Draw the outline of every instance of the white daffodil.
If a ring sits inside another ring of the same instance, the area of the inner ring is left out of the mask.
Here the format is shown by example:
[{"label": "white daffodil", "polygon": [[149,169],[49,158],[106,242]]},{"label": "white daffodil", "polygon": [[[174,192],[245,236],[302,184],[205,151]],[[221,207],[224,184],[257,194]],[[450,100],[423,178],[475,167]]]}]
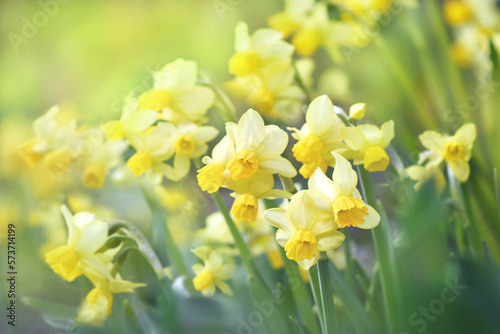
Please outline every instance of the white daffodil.
[{"label": "white daffodil", "polygon": [[263,69],[277,62],[283,62],[287,64],[291,64],[291,58],[293,51],[293,46],[282,40],[282,33],[271,29],[259,29],[250,36],[248,32],[248,27],[246,23],[240,22],[236,27],[235,32],[236,36],[235,47],[236,52],[229,61],[229,72],[238,77],[243,77],[254,74],[259,75]]},{"label": "white daffodil", "polygon": [[250,179],[235,181],[231,177],[227,176],[225,188],[226,187],[234,191],[235,192],[230,195],[235,198],[231,210],[235,218],[247,222],[254,222],[257,216],[259,206],[258,199],[265,198],[271,199],[278,198],[289,198],[292,194],[280,189],[273,189],[274,185],[274,180],[273,175],[262,171],[257,171]]},{"label": "white daffodil", "polygon": [[154,110],[162,114],[159,118],[177,123],[186,122],[203,122],[207,110],[213,105],[215,98],[215,94],[210,88],[196,84],[197,76],[197,62],[178,59],[167,65],[161,70],[154,74],[154,88],[148,91],[139,96],[139,109],[147,109]]},{"label": "white daffodil", "polygon": [[292,149],[294,156],[299,162],[303,163],[303,167],[299,171],[303,177],[309,178],[318,167],[326,172],[328,165],[333,165],[335,161],[330,152],[339,149],[345,148],[345,144],[343,144],[340,130],[346,127],[335,113],[335,108],[330,100],[325,94],[314,99],[308,107],[306,115],[306,122],[300,130],[293,128],[288,128],[295,132],[291,135],[298,141]]},{"label": "white daffodil", "polygon": [[132,137],[144,132],[155,123],[158,117],[158,113],[154,110],[146,109],[139,110],[139,101],[130,95],[126,97],[120,120],[116,120],[105,123],[102,128],[108,140],[112,140],[131,139]]},{"label": "white daffodil", "polygon": [[308,182],[309,189],[319,191],[325,196],[323,200],[318,200],[315,204],[325,210],[329,210],[339,228],[352,226],[364,229],[370,229],[376,227],[379,223],[380,217],[373,207],[365,203],[356,187],[358,180],[356,172],[352,169],[351,164],[343,157],[336,153],[332,153],[337,161],[333,172],[332,179],[328,178],[321,169],[317,169]]},{"label": "white daffodil", "polygon": [[224,281],[231,279],[235,273],[236,267],[233,257],[223,250],[216,249],[206,246],[202,246],[192,251],[194,254],[202,260],[205,264],[196,264],[191,267],[196,276],[193,280],[194,287],[206,297],[213,296],[217,288],[219,289],[224,293],[228,295],[233,295],[233,291],[229,285]]},{"label": "white daffodil", "polygon": [[429,163],[437,165],[441,163],[444,160],[459,181],[464,182],[467,180],[470,173],[469,161],[472,154],[472,149],[476,136],[476,126],[470,122],[460,127],[453,136],[444,136],[435,131],[426,131],[418,137],[423,145],[425,147],[434,153]]},{"label": "white daffodil", "polygon": [[286,210],[279,208],[267,210],[264,214],[267,220],[274,226],[278,228],[276,235],[276,240],[285,250],[288,258],[297,262],[303,269],[307,270],[311,267],[316,264],[320,256],[320,252],[325,252],[339,247],[343,241],[345,237],[342,233],[337,230],[338,226],[331,218],[330,212],[319,207],[315,204],[320,200],[324,201],[324,195],[315,190],[306,190],[299,192],[293,196]]},{"label": "white daffodil", "polygon": [[225,181],[224,173],[227,165],[234,155],[235,153],[235,147],[233,142],[227,134],[214,148],[212,152],[212,157],[205,156],[201,161],[207,165],[198,170],[197,178],[200,188],[204,191],[211,193],[218,191]]},{"label": "white daffodil", "polygon": [[415,189],[418,190],[427,182],[432,179],[436,187],[437,192],[440,193],[443,191],[446,185],[446,180],[442,172],[438,166],[434,164],[430,163],[425,166],[414,165],[406,168],[407,175],[414,181],[418,181],[415,185]]},{"label": "white daffodil", "polygon": [[352,158],[355,165],[364,164],[364,168],[370,172],[385,171],[390,162],[390,159],[385,150],[389,145],[394,136],[394,122],[391,120],[382,125],[380,129],[374,125],[368,124],[364,124],[353,127],[346,127],[340,130],[346,143],[352,150],[347,152],[343,155],[349,158]]},{"label": "white daffodil", "polygon": [[101,266],[102,261],[94,253],[103,246],[107,239],[108,235],[108,224],[95,218],[93,214],[86,212],[81,212],[72,216],[66,206],[62,206],[61,210],[65,218],[68,229],[68,240],[66,245],[57,248],[45,254],[46,261],[54,271],[64,279],[70,282],[83,273],[84,268]]},{"label": "white daffodil", "polygon": [[227,168],[233,180],[247,180],[259,170],[269,173],[277,173],[286,177],[292,177],[296,175],[296,170],[289,161],[281,156],[288,143],[288,135],[276,125],[269,125],[265,126],[263,119],[255,110],[249,109],[241,118],[237,125],[233,123],[227,123],[226,128],[227,134],[234,144],[235,148],[235,153],[231,160],[227,163]]}]

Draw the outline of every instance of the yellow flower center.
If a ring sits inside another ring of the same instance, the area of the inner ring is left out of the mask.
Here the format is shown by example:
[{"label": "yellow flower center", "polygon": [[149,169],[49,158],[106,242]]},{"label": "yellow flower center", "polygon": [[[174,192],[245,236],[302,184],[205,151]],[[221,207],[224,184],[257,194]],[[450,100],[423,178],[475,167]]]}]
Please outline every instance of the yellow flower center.
[{"label": "yellow flower center", "polygon": [[321,43],[321,36],[317,30],[311,29],[307,29],[298,32],[292,39],[292,43],[295,47],[298,54],[304,57],[308,57],[314,54],[319,47]]},{"label": "yellow flower center", "polygon": [[365,153],[364,158],[364,168],[370,172],[385,171],[389,164],[390,159],[385,150],[378,146],[374,146],[369,148]]},{"label": "yellow flower center", "polygon": [[312,232],[304,230],[297,230],[285,245],[286,256],[290,259],[295,261],[299,261],[307,259],[312,259],[316,256],[318,249],[317,241],[315,236]]},{"label": "yellow flower center", "polygon": [[247,150],[240,150],[229,162],[227,167],[230,173],[233,180],[245,180],[250,178],[258,169],[259,165],[259,161],[257,156],[254,152]]},{"label": "yellow flower center", "polygon": [[252,222],[256,220],[258,209],[258,201],[256,197],[252,195],[248,194],[244,194],[238,196],[235,200],[232,206],[231,211],[235,218],[247,222]]},{"label": "yellow flower center", "polygon": [[206,270],[203,271],[203,272],[199,274],[193,279],[193,283],[196,290],[201,291],[208,289],[214,283],[214,279],[213,275],[210,271]]},{"label": "yellow flower center", "polygon": [[47,262],[54,272],[61,276],[64,280],[71,282],[82,273],[77,267],[79,261],[79,257],[75,250],[71,247],[66,245],[57,248],[45,254],[46,263]]},{"label": "yellow flower center", "polygon": [[287,38],[297,30],[299,26],[286,12],[280,12],[273,15],[268,18],[268,23],[269,27],[282,33],[283,35],[283,39]]},{"label": "yellow flower center", "polygon": [[70,155],[68,151],[63,149],[64,150],[59,150],[53,151],[47,154],[45,162],[48,169],[52,171],[53,173],[61,175],[65,173],[71,166],[72,163]]},{"label": "yellow flower center", "polygon": [[171,95],[168,91],[157,89],[152,89],[139,96],[138,100],[139,104],[139,109],[149,109],[157,111],[161,111],[165,108],[169,107],[172,103],[172,99]]},{"label": "yellow flower center", "polygon": [[229,71],[230,73],[239,77],[243,77],[253,73],[258,69],[260,65],[260,61],[259,56],[254,52],[249,50],[247,51],[239,52],[232,56],[229,62]]},{"label": "yellow flower center", "polygon": [[93,288],[88,294],[85,299],[85,303],[86,301],[92,305],[101,304],[101,300],[107,307],[106,308],[106,314],[109,315],[112,313],[112,305],[113,299],[112,295],[110,291],[106,289],[97,288]]},{"label": "yellow flower center", "polygon": [[177,154],[186,155],[188,155],[192,153],[195,149],[195,145],[194,141],[191,136],[185,135],[181,135],[175,140],[174,145],[175,150]]},{"label": "yellow flower center", "polygon": [[18,152],[21,157],[30,167],[34,167],[43,156],[41,153],[35,152],[33,151],[33,147],[37,144],[36,138],[18,146]]},{"label": "yellow flower center", "polygon": [[464,1],[458,0],[449,0],[445,2],[443,8],[445,20],[452,26],[457,26],[465,23],[472,18],[472,12],[468,5]]},{"label": "yellow flower center", "polygon": [[249,103],[260,113],[265,115],[269,115],[273,109],[274,105],[274,99],[275,101],[274,95],[271,91],[263,88],[261,88],[251,95],[249,99]]},{"label": "yellow flower center", "polygon": [[303,164],[299,171],[299,172],[305,179],[309,178],[313,175],[315,170],[319,167],[325,174],[326,172],[328,167],[328,163],[324,159],[320,157],[319,159],[311,163]]},{"label": "yellow flower center", "polygon": [[105,182],[106,176],[106,170],[102,163],[97,162],[89,164],[86,168],[84,172],[83,181],[84,185],[89,188],[101,188]]},{"label": "yellow flower center", "polygon": [[105,123],[102,128],[105,135],[108,140],[119,140],[124,138],[125,136],[124,124],[120,121],[119,120],[116,120]]},{"label": "yellow flower center", "polygon": [[319,137],[312,134],[310,134],[305,137],[301,139],[296,143],[292,149],[293,154],[297,161],[307,164],[309,163],[313,163],[319,160],[323,151],[324,145],[322,141]]},{"label": "yellow flower center", "polygon": [[356,227],[359,224],[364,224],[364,216],[368,214],[368,209],[364,203],[357,199],[353,197],[347,196],[342,196],[337,198],[334,202],[332,206],[336,221],[339,227],[340,228],[352,226]]},{"label": "yellow flower center", "polygon": [[127,166],[130,170],[135,176],[140,176],[145,172],[152,167],[153,163],[154,162],[152,157],[149,153],[145,152],[136,152],[127,162]]},{"label": "yellow flower center", "polygon": [[200,187],[203,191],[207,191],[209,193],[213,193],[219,190],[219,189],[225,180],[224,175],[225,167],[223,164],[215,163],[211,163],[199,170],[197,175],[198,183]]},{"label": "yellow flower center", "polygon": [[450,141],[452,142],[447,143],[445,149],[445,153],[444,151],[443,158],[447,161],[454,161],[459,159],[462,155],[463,151],[463,147],[455,141]]},{"label": "yellow flower center", "polygon": [[462,45],[458,43],[453,43],[450,50],[453,60],[458,66],[462,68],[466,68],[470,66],[472,60],[469,51]]},{"label": "yellow flower center", "polygon": [[280,269],[284,267],[284,262],[281,253],[279,249],[275,249],[266,253],[268,259],[272,268],[276,270]]}]

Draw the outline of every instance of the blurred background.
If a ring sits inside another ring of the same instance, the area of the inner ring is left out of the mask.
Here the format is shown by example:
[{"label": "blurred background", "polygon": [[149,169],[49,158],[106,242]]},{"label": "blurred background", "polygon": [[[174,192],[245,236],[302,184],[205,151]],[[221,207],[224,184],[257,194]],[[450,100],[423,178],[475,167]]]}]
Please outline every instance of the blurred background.
[{"label": "blurred background", "polygon": [[[54,215],[41,200],[53,185],[39,184],[43,176],[33,175],[17,156],[15,143],[22,143],[33,136],[31,123],[57,103],[68,113],[93,126],[119,117],[125,96],[131,91],[138,95],[152,86],[151,73],[178,58],[196,60],[200,69],[215,82],[222,83],[231,78],[227,69],[228,60],[234,52],[234,26],[241,21],[247,22],[251,32],[266,25],[266,17],[283,9],[283,1],[176,0],[152,1],[44,0],[37,1],[1,0],[0,6],[0,154],[3,162],[0,166],[0,195],[1,243],[5,241],[7,222],[15,222],[18,272],[18,333],[52,333],[93,332],[106,333],[105,329],[76,329],[48,315],[41,317],[40,309],[62,305],[77,306],[84,296],[81,291],[89,282],[63,283],[42,260],[42,248],[49,241],[64,242],[66,233],[56,206]],[[491,263],[484,263],[469,257],[450,256],[448,235],[442,225],[451,218],[449,203],[436,196],[431,186],[402,199],[403,188],[395,171],[376,176],[378,189],[399,236],[398,261],[401,265],[404,305],[401,333],[500,333],[500,324],[496,313],[499,308],[500,293],[498,273],[496,267],[498,244],[489,243]],[[417,121],[430,116],[418,114],[387,62],[387,56],[380,47],[372,44],[351,54],[345,64],[333,64],[324,51],[318,52],[315,74],[317,92],[327,93],[335,104],[347,109],[352,103],[365,102],[369,107],[369,119],[378,124],[393,118],[396,124],[394,148],[406,166],[416,162],[421,148],[416,136],[427,129],[455,130],[458,126],[454,122]],[[170,322],[169,330],[187,333],[236,333],[240,319],[251,312],[251,306],[236,302],[250,298],[243,277],[236,277],[236,300],[220,294],[213,299],[177,299],[168,286],[165,296],[171,296],[139,321],[141,328],[153,328],[144,319]],[[419,58],[421,50],[410,41],[397,16],[393,16],[381,29],[388,47],[404,66],[406,74],[419,90],[419,97],[438,120],[448,111],[437,108],[428,101],[431,88],[423,75]],[[117,194],[109,187],[92,196],[99,213],[129,219],[145,230],[150,219],[145,203],[132,191],[124,190]],[[457,280],[466,288],[459,290],[456,303],[447,304],[444,310],[430,320],[419,312],[441,297],[442,291]],[[371,276],[373,251],[368,234],[353,232],[354,253]],[[411,14],[418,22],[422,33],[428,40],[431,54],[435,51],[435,35],[423,12],[418,9]],[[137,257],[126,270],[132,279],[148,281],[153,276]],[[480,216],[495,237],[500,234],[497,216],[490,211]],[[76,191],[69,194],[76,207],[88,208],[87,195]],[[58,228],[48,237],[44,223],[59,216]],[[152,302],[158,291],[152,287],[141,293],[141,300]],[[470,79],[471,72],[463,71],[466,86],[472,92],[478,83]],[[206,214],[200,211],[189,218],[200,226]],[[279,279],[282,274],[265,267],[266,273]],[[125,296],[117,296],[115,304],[125,304]],[[478,189],[489,186],[488,181],[478,181]],[[196,186],[192,179],[181,186],[187,188]],[[11,328],[3,325],[0,332],[7,333]],[[3,266],[6,253],[2,250],[1,255]],[[113,325],[124,319],[111,319]],[[207,211],[213,210],[211,204],[206,204]],[[321,79],[327,71],[331,76]],[[480,168],[472,165],[473,173]],[[195,257],[187,253],[192,263]],[[259,265],[269,266],[264,260]],[[488,127],[496,129],[495,122]]]}]

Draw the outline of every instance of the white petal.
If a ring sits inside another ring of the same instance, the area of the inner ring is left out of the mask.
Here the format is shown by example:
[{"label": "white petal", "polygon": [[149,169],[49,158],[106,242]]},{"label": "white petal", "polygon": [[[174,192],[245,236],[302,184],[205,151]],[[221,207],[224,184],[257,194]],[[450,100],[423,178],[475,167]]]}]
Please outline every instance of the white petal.
[{"label": "white petal", "polygon": [[420,135],[419,134],[419,138],[423,146],[432,151],[436,153],[441,155],[444,150],[446,142],[444,137],[440,134],[435,131],[426,131]]},{"label": "white petal", "polygon": [[197,71],[197,66],[196,62],[192,61],[188,61],[181,59],[177,59],[177,60],[167,65],[161,70],[155,74],[155,83],[154,88],[161,88],[166,89],[169,91],[182,91],[190,88],[194,85],[196,81]]},{"label": "white petal", "polygon": [[342,127],[340,131],[344,140],[348,146],[355,150],[363,152],[367,149],[369,145],[367,140],[364,134],[360,129],[353,127]]},{"label": "white petal", "polygon": [[301,261],[297,261],[297,262],[303,269],[308,270],[318,262],[320,255],[320,254],[318,251],[316,255],[313,259],[310,260],[306,259]]},{"label": "white petal", "polygon": [[215,284],[221,291],[222,292],[227,295],[232,296],[233,296],[233,291],[228,284],[222,281],[216,281]]},{"label": "white petal", "polygon": [[276,232],[276,240],[279,245],[283,247],[285,247],[285,245],[288,241],[290,239],[291,235],[286,234],[282,229],[278,229]]},{"label": "white petal", "polygon": [[306,121],[309,127],[310,133],[317,135],[322,135],[329,128],[332,123],[337,117],[335,114],[334,107],[331,101],[326,95],[322,95],[313,100],[310,104],[307,111],[306,116]]},{"label": "white petal", "polygon": [[334,182],[325,175],[323,171],[319,168],[317,168],[312,176],[308,182],[308,187],[309,189],[318,191],[324,194],[329,200],[333,202],[338,196],[334,186]]},{"label": "white petal", "polygon": [[173,96],[172,101],[172,109],[178,110],[182,112],[187,120],[196,121],[205,115],[208,109],[213,105],[215,97],[214,92],[210,88],[202,86],[197,85],[188,90]]},{"label": "white petal", "polygon": [[460,127],[456,132],[455,137],[458,142],[463,145],[467,146],[473,143],[476,137],[476,126],[472,123],[467,123]]},{"label": "white petal", "polygon": [[75,246],[75,251],[81,255],[84,254],[92,254],[96,251],[103,246],[107,238],[108,232],[108,225],[101,221],[95,220],[88,223],[83,226],[80,232],[80,235],[77,243]]},{"label": "white petal", "polygon": [[288,136],[286,132],[282,130],[277,126],[273,125],[268,125],[270,126],[265,126],[265,135],[262,141],[259,145],[255,150],[255,154],[259,156],[268,153],[272,153],[281,154],[285,149],[288,143]]},{"label": "white petal", "polygon": [[195,131],[192,136],[193,140],[198,143],[200,142],[205,143],[212,140],[213,139],[217,136],[219,132],[215,127],[209,126],[202,126],[195,130]]},{"label": "white petal", "polygon": [[270,153],[259,158],[259,168],[267,172],[272,174],[277,173],[285,177],[291,178],[297,175],[297,171],[293,166],[290,161],[284,158],[279,155]]},{"label": "white petal", "polygon": [[246,113],[242,115],[241,119],[239,121],[237,131],[237,136],[238,150],[243,149],[254,149],[260,144],[263,139],[265,135],[265,125],[263,120],[259,113],[253,109],[249,109]]},{"label": "white petal", "polygon": [[332,230],[318,238],[317,242],[318,244],[318,251],[329,251],[337,248],[341,245],[345,238],[345,235],[340,232],[336,230]]},{"label": "white petal", "polygon": [[382,125],[380,130],[382,138],[381,137],[380,146],[383,148],[387,148],[385,147],[389,146],[390,142],[394,137],[394,122],[395,121],[391,120],[387,122],[386,122]]},{"label": "white petal", "polygon": [[295,232],[295,228],[292,224],[285,210],[280,208],[272,208],[274,209],[269,209],[264,212],[264,217],[268,220],[271,225],[280,229],[287,235],[290,236]]},{"label": "white petal", "polygon": [[157,111],[145,109],[144,110],[140,110],[130,115],[126,120],[124,126],[127,130],[136,132],[140,132],[145,130],[153,124],[157,119],[158,115]]},{"label": "white petal", "polygon": [[448,164],[453,173],[459,181],[464,182],[468,179],[470,172],[470,168],[468,162],[465,161],[461,159],[453,161],[449,161]]},{"label": "white petal", "polygon": [[357,227],[363,229],[370,229],[375,227],[379,224],[380,220],[380,216],[379,215],[374,208],[367,204],[366,205],[368,209],[368,215],[364,217],[364,223],[362,224],[358,224]]},{"label": "white petal", "polygon": [[250,38],[248,32],[248,26],[247,24],[243,22],[239,22],[236,27],[235,30],[235,49],[237,52],[241,52],[249,49],[250,45]]},{"label": "white petal", "polygon": [[336,162],[332,178],[338,195],[350,196],[353,192],[356,187],[357,183],[357,174],[352,168],[351,164],[342,156],[334,152],[332,152],[336,160]]}]

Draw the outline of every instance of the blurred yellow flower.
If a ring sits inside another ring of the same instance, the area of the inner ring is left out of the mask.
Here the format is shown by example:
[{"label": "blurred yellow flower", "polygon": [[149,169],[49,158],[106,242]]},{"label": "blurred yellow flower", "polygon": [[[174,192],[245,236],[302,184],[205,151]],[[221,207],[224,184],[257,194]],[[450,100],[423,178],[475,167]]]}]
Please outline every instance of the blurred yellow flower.
[{"label": "blurred yellow flower", "polygon": [[449,25],[453,26],[457,26],[468,22],[473,16],[472,11],[466,1],[458,0],[446,0],[443,5],[443,10],[445,19]]},{"label": "blurred yellow flower", "polygon": [[438,164],[444,160],[450,168],[453,173],[461,182],[465,182],[469,178],[470,168],[468,162],[470,160],[472,153],[472,147],[476,137],[476,126],[472,123],[468,123],[460,127],[453,136],[444,136],[434,131],[426,131],[418,137],[419,138],[424,147],[428,149],[435,154],[429,163]]},{"label": "blurred yellow flower", "polygon": [[149,109],[154,110],[160,113],[160,118],[166,120],[176,123],[185,122],[204,122],[205,115],[208,109],[213,105],[215,98],[215,94],[210,88],[196,84],[197,76],[197,62],[178,59],[168,64],[161,70],[154,74],[154,88],[148,91],[139,96],[139,109]]},{"label": "blurred yellow flower", "polygon": [[375,227],[379,224],[380,218],[379,214],[369,205],[365,203],[356,187],[358,180],[356,172],[353,170],[351,165],[345,158],[338,154],[333,152],[336,162],[332,177],[332,180],[328,178],[321,169],[317,169],[313,175],[309,180],[308,185],[309,189],[319,191],[325,196],[316,198],[316,205],[325,210],[329,210],[339,228],[352,226],[364,229],[370,229]]},{"label": "blurred yellow flower", "polygon": [[337,230],[338,226],[330,218],[330,212],[321,208],[316,205],[317,199],[324,196],[316,190],[307,190],[299,192],[292,197],[286,210],[281,208],[271,209],[267,210],[264,215],[270,224],[278,228],[276,235],[277,242],[285,249],[287,257],[292,260],[297,261],[302,268],[307,270],[319,260],[320,252],[325,252],[336,248],[341,245],[345,237],[342,233]]},{"label": "blurred yellow flower", "polygon": [[193,253],[202,260],[204,264],[196,264],[191,267],[196,276],[193,280],[194,287],[206,297],[214,295],[216,287],[224,293],[231,296],[233,295],[233,291],[229,285],[225,281],[232,278],[236,270],[236,266],[233,258],[226,253],[212,248],[208,246],[201,246],[194,250]]},{"label": "blurred yellow flower", "polygon": [[414,165],[406,168],[407,175],[414,181],[418,181],[415,185],[415,189],[419,190],[427,181],[432,180],[435,186],[438,193],[441,193],[444,189],[446,185],[446,180],[444,176],[439,167],[434,164],[430,163],[425,166]]},{"label": "blurred yellow flower", "polygon": [[214,148],[212,152],[212,157],[205,156],[202,161],[207,165],[200,169],[197,176],[199,186],[204,191],[211,193],[218,191],[225,181],[224,173],[227,165],[235,153],[234,143],[227,134]]},{"label": "blurred yellow flower", "polygon": [[340,130],[345,141],[352,150],[345,153],[345,156],[354,160],[353,163],[356,165],[364,163],[364,168],[370,172],[385,171],[390,162],[390,159],[384,149],[389,146],[390,142],[394,136],[394,123],[392,120],[383,124],[380,129],[374,125],[368,124],[359,125],[355,127],[346,127]]}]

